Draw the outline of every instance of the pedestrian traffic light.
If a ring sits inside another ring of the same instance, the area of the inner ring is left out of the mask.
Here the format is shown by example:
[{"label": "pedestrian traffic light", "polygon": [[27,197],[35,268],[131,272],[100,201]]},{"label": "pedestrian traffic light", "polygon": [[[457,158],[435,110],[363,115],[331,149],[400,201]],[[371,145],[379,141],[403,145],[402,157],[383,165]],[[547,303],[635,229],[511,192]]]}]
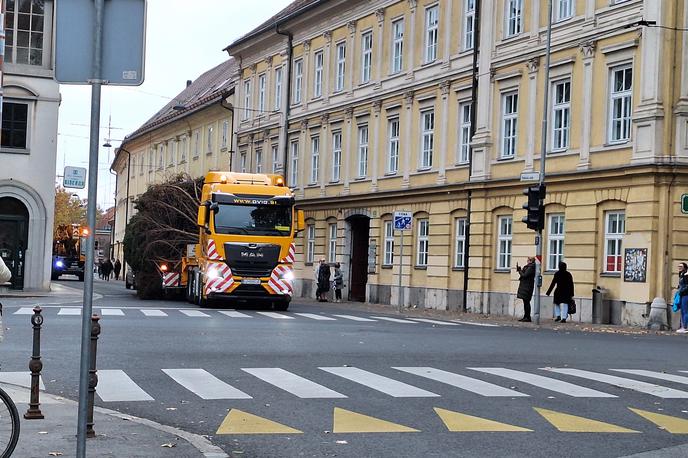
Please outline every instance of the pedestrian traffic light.
[{"label": "pedestrian traffic light", "polygon": [[543,202],[546,194],[546,187],[543,183],[538,185],[530,186],[522,192],[528,197],[528,202],[523,204],[523,208],[527,210],[527,216],[522,219],[529,229],[538,231],[544,229],[544,206]]}]

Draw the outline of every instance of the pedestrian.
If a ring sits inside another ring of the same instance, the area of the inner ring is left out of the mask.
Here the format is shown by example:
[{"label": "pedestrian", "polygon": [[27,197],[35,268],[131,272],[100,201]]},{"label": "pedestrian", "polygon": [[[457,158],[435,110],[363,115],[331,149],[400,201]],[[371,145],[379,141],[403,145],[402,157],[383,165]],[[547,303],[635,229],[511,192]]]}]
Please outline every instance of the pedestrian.
[{"label": "pedestrian", "polygon": [[517,262],[516,269],[519,275],[519,285],[517,293],[517,297],[523,301],[524,311],[524,316],[517,321],[524,322],[531,322],[531,318],[530,314],[531,310],[530,302],[533,294],[535,277],[535,257],[527,257],[527,263],[522,269]]},{"label": "pedestrian", "polygon": [[678,266],[678,274],[679,278],[678,287],[678,291],[680,298],[680,326],[676,333],[684,333],[688,332],[688,264],[681,262]]},{"label": "pedestrian", "polygon": [[113,264],[111,260],[110,259],[106,259],[104,263],[103,270],[104,279],[109,282],[113,268]]},{"label": "pedestrian", "polygon": [[558,266],[560,268],[555,273],[551,283],[546,293],[549,296],[552,290],[556,286],[553,299],[554,307],[554,312],[556,317],[554,321],[557,322],[565,323],[568,316],[568,309],[569,305],[573,299],[574,293],[574,282],[571,273],[567,271],[567,266],[565,262],[561,261]]},{"label": "pedestrian", "polygon": [[103,274],[104,270],[103,265],[104,267],[104,262],[102,259],[100,262],[99,260],[97,267],[98,271],[98,275],[101,280],[105,279],[104,278]]},{"label": "pedestrian", "polygon": [[[2,257],[0,255],[0,285],[1,285],[11,280],[11,271],[6,265]],[[2,339],[3,333],[2,324],[0,321],[0,342]],[[0,303],[0,315],[2,315],[2,303]]]},{"label": "pedestrian", "polygon": [[319,268],[318,273],[318,289],[320,293],[318,299],[321,302],[327,302],[327,294],[330,289],[330,281],[331,273],[330,266],[326,264],[325,259],[321,259]]},{"label": "pedestrian", "polygon": [[115,280],[119,280],[120,273],[122,268],[122,265],[119,259],[116,259],[115,263],[114,264],[114,272]]},{"label": "pedestrian", "polygon": [[335,302],[341,302],[342,296],[341,297],[343,285],[343,275],[341,269],[340,263],[337,262],[335,265],[334,276],[334,280],[333,282],[335,294]]}]

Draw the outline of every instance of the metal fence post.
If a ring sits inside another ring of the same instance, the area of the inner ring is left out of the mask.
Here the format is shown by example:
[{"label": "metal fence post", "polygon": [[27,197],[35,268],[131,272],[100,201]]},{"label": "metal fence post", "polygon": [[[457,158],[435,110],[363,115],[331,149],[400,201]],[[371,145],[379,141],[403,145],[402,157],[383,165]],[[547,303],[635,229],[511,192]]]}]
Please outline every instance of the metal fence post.
[{"label": "metal fence post", "polygon": [[94,313],[91,318],[90,349],[89,379],[88,390],[88,402],[87,406],[88,410],[87,414],[86,435],[87,438],[92,438],[96,436],[96,434],[93,428],[94,422],[93,418],[94,404],[94,400],[98,379],[96,365],[97,342],[99,335],[101,332],[101,326],[99,323],[100,317]]},{"label": "metal fence post", "polygon": [[31,360],[29,364],[29,368],[31,372],[31,387],[29,407],[27,411],[24,415],[24,419],[43,419],[44,417],[40,409],[39,393],[40,385],[40,374],[43,366],[40,354],[40,339],[41,327],[43,323],[43,318],[41,314],[42,310],[40,306],[36,306],[33,310],[34,314],[31,318],[31,323],[33,326],[33,348]]}]

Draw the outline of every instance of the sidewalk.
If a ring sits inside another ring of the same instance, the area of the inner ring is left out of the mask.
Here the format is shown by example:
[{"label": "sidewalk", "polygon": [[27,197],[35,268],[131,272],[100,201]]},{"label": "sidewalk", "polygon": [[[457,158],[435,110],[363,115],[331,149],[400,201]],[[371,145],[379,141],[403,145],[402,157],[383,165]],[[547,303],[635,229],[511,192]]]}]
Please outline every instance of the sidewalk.
[{"label": "sidewalk", "polygon": [[46,297],[63,297],[68,298],[75,297],[73,298],[83,297],[83,291],[77,288],[73,288],[57,283],[51,283],[50,291],[35,291],[13,290],[0,286],[0,298],[23,298]]},{"label": "sidewalk", "polygon": [[[139,457],[143,458],[198,457],[220,458],[229,456],[219,448],[213,445],[204,437],[186,432],[148,420],[135,417],[110,410],[96,407],[94,414],[94,429],[97,437],[87,439],[86,448],[87,456],[108,457]],[[78,407],[76,402],[46,393],[41,392],[41,410],[46,419],[39,420],[24,420],[23,416],[28,407],[29,390],[15,385],[2,384],[0,385],[15,401],[20,400],[25,402],[16,402],[21,419],[21,429],[19,442],[13,456],[25,458],[33,458],[55,456],[74,457],[76,453],[76,438]]]}]

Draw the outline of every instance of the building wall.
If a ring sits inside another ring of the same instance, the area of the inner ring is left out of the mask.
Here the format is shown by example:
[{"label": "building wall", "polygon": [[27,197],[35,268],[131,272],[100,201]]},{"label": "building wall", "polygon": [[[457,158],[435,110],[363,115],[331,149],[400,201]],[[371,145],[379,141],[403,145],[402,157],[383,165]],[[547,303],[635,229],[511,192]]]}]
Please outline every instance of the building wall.
[{"label": "building wall", "polygon": [[[417,227],[404,240],[404,280],[406,304],[445,309],[461,307],[464,270],[454,267],[455,218],[466,215],[469,189],[472,195],[468,309],[488,313],[519,313],[520,302],[513,301],[518,284],[514,263],[534,254],[533,235],[520,221],[525,214],[520,173],[539,170],[544,98],[546,12],[542,2],[523,0],[520,32],[510,36],[506,0],[483,0],[481,25],[476,132],[470,142],[473,154],[471,171],[461,152],[461,109],[470,101],[473,53],[464,49],[465,1],[381,1],[330,2],[282,26],[294,34],[291,111],[286,150],[280,142],[281,160],[287,162],[287,176],[316,230],[315,259],[326,253],[326,220],[334,217],[338,223],[337,258],[348,272],[350,257],[348,215],[359,214],[370,217],[369,245],[374,244],[368,278],[368,301],[398,302],[398,266],[381,266],[384,221],[396,210],[412,211],[417,218],[428,218],[430,231],[427,266],[417,266]],[[616,306],[615,320],[630,323],[641,323],[647,304],[656,296],[668,297],[673,282],[669,266],[688,255],[674,226],[684,224],[678,206],[688,150],[686,37],[663,29],[627,26],[641,19],[686,28],[688,13],[683,1],[573,1],[573,16],[554,23],[550,72],[546,218],[543,252],[546,260],[550,243],[549,215],[564,216],[564,257],[576,281],[581,311],[575,318],[590,321],[592,287],[603,286]],[[241,81],[236,99],[257,110],[260,74],[273,75],[275,63],[286,55],[284,37],[267,33],[228,48],[241,61]],[[647,249],[646,281],[641,283],[624,281],[623,271],[607,272],[605,220],[616,211],[624,214],[620,256],[625,248]],[[257,145],[274,144],[282,133],[278,117],[247,110],[238,127],[238,149],[252,165]],[[556,83],[568,82],[568,141],[561,149],[554,146]],[[512,216],[511,261],[502,268],[498,265],[499,217]],[[403,68],[393,73],[392,22],[404,19]],[[505,104],[510,93],[518,96],[512,152],[505,145]],[[388,171],[389,121],[398,119],[399,162],[397,171]],[[426,19],[431,8],[438,8],[436,57],[428,61]],[[423,124],[433,112],[432,161],[423,160]],[[341,134],[341,177],[332,180],[333,136]],[[342,90],[337,91],[337,45],[347,46]],[[368,127],[366,168],[360,174],[360,129]],[[620,96],[626,105],[618,131],[613,129],[614,100]],[[312,180],[313,138],[319,138],[317,180]],[[312,267],[302,260],[298,267],[305,285],[312,281]],[[372,57],[368,62],[363,55],[364,35],[372,33]],[[314,91],[320,70],[315,65],[323,52],[322,95]],[[266,106],[273,106],[275,89],[267,80]],[[552,273],[545,261],[544,287],[548,286]],[[300,248],[303,260],[307,258],[305,231]],[[298,145],[298,162],[293,160],[291,145]],[[366,64],[370,62],[370,81],[364,81]],[[622,85],[621,75],[631,80],[630,88]],[[543,314],[552,313],[546,299]],[[301,90],[296,88],[300,68]]]}]

